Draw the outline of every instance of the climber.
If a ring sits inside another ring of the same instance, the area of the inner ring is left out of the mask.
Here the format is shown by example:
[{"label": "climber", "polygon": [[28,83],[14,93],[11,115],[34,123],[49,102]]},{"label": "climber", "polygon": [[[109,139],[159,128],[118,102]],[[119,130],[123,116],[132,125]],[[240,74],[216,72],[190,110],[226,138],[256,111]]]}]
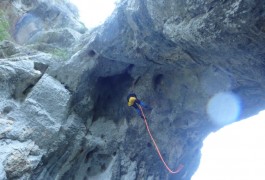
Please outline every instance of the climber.
[{"label": "climber", "polygon": [[183,164],[179,164],[176,170],[172,170],[167,164],[164,159],[157,144],[154,139],[150,130],[149,127],[146,117],[144,113],[143,108],[151,110],[153,109],[151,108],[143,102],[138,99],[136,95],[137,94],[132,93],[127,96],[128,106],[132,106],[136,109],[138,113],[144,121],[145,125],[151,139],[158,154],[161,160],[165,167],[168,171],[169,172],[173,174],[177,174],[178,173],[182,170],[184,166]]},{"label": "climber", "polygon": [[138,106],[139,105],[144,108],[148,110],[149,110],[153,109],[147,105],[147,104],[142,101],[140,101],[137,97],[135,93],[131,93],[127,96],[128,106],[132,106],[134,107],[141,118],[144,118],[141,112],[141,111]]}]

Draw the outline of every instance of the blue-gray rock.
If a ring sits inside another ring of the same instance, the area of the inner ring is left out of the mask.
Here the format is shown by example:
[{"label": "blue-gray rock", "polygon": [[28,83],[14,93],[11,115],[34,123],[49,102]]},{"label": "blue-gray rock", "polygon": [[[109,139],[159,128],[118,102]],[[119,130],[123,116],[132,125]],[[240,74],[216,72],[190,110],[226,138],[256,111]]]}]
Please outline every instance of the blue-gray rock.
[{"label": "blue-gray rock", "polygon": [[[78,20],[75,8],[66,1],[48,1],[0,1],[0,9],[4,9],[11,26],[10,32],[14,42],[5,41],[0,44],[0,125],[0,136],[1,150],[6,149],[0,156],[0,178],[7,179],[144,179],[152,180],[161,179],[174,179],[189,180],[198,167],[202,142],[209,133],[223,127],[214,123],[208,109],[216,95],[228,94],[236,98],[238,111],[234,121],[254,114],[265,107],[264,84],[264,15],[265,3],[260,1],[186,1],[162,0],[158,1],[146,0],[122,0],[112,15],[103,25],[87,32]],[[135,111],[127,105],[126,95],[134,91],[139,98],[151,106],[152,110],[144,110],[152,132],[167,163],[173,169],[180,163],[184,163],[184,168],[179,174],[171,175],[166,171],[157,154],[146,131],[144,123]],[[32,153],[26,147],[32,147]],[[19,166],[22,162],[26,166]],[[20,46],[15,43],[27,45]]]}]

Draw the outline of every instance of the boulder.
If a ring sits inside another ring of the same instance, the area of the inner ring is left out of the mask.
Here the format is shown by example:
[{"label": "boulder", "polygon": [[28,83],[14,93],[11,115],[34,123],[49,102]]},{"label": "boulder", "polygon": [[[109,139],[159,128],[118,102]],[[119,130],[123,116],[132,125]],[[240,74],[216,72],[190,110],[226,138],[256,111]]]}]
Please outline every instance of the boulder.
[{"label": "boulder", "polygon": [[[222,116],[231,118],[229,113],[231,109],[235,110],[232,118],[233,122],[252,115],[265,108],[264,83],[264,3],[260,1],[187,1],[161,0],[157,1],[145,0],[127,0],[121,1],[112,16],[102,25],[88,32],[78,20],[75,8],[66,1],[20,1],[0,1],[0,7],[6,15],[11,28],[10,32],[15,42],[3,41],[0,45],[0,144],[0,178],[5,179],[146,179],[174,179],[189,180],[198,167],[200,161],[202,142],[209,133],[217,130],[230,123],[220,124],[214,122],[215,116],[222,121]],[[144,109],[151,131],[169,167],[175,169],[181,162],[185,168],[178,174],[169,174],[161,162],[146,130],[145,124],[133,108],[127,106],[127,94],[135,92],[139,98],[150,106],[152,110]],[[15,43],[24,44],[20,47]]]}]

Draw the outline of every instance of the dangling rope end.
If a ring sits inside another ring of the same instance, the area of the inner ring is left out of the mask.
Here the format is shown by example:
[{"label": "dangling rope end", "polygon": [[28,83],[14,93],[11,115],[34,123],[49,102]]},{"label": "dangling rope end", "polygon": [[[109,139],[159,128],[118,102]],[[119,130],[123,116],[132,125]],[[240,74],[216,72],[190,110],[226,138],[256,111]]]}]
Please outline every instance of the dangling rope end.
[{"label": "dangling rope end", "polygon": [[141,106],[142,105],[137,104],[137,105],[140,110],[144,120],[146,127],[147,130],[153,143],[158,154],[161,160],[168,171],[173,174],[179,173],[183,168],[184,166],[183,164],[179,164],[178,168],[174,171],[173,171],[169,168],[167,164],[164,160],[156,143],[150,131],[145,115]]},{"label": "dangling rope end", "polygon": [[174,171],[168,171],[171,173],[175,174],[180,172],[184,167],[184,165],[183,164],[179,164],[178,168]]}]

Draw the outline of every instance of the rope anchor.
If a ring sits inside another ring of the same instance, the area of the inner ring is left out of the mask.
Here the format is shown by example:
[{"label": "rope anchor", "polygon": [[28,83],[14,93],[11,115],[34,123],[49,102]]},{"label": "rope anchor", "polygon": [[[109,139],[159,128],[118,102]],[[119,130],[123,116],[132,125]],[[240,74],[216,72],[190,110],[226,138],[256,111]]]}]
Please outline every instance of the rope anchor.
[{"label": "rope anchor", "polygon": [[141,106],[142,105],[137,104],[138,107],[141,111],[142,115],[144,118],[145,125],[151,139],[160,158],[166,168],[170,173],[175,174],[179,173],[183,168],[185,166],[182,164],[180,164],[175,171],[171,170],[168,166],[166,162],[164,160],[163,156],[162,156],[158,146],[157,145],[153,137],[149,128],[149,126],[146,119],[145,115]]}]

